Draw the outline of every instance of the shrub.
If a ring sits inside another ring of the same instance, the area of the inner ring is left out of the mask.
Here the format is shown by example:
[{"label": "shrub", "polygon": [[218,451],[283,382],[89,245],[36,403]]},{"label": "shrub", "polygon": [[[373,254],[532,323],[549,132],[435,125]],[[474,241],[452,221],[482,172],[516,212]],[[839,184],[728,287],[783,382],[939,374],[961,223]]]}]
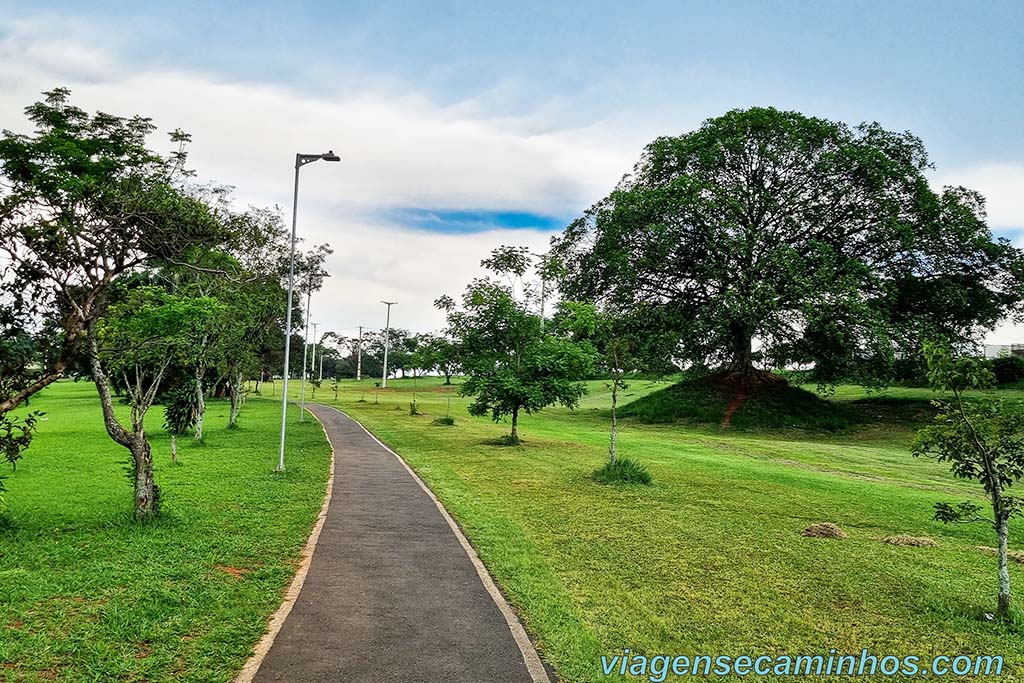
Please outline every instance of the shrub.
[{"label": "shrub", "polygon": [[1013,355],[1000,357],[992,359],[991,364],[992,370],[995,375],[997,384],[1010,384],[1015,383],[1024,379],[1024,357]]},{"label": "shrub", "polygon": [[412,401],[409,405],[409,412],[410,416],[417,416],[423,414],[418,410],[417,401]]},{"label": "shrub", "polygon": [[455,418],[446,415],[435,419],[432,422],[433,425],[442,426],[455,426]]},{"label": "shrub", "polygon": [[606,484],[623,483],[651,485],[652,477],[644,465],[626,458],[621,458],[613,462],[609,462],[593,472],[593,479],[599,483]]}]

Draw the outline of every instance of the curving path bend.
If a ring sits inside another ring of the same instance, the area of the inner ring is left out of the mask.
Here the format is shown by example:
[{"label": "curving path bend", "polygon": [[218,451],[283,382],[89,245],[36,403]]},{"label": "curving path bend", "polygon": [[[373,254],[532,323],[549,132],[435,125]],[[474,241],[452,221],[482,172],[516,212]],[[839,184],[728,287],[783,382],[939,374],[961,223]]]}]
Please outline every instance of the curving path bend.
[{"label": "curving path bend", "polygon": [[301,590],[289,611],[274,638],[273,630],[236,682],[281,683],[550,683],[550,679],[525,632],[454,522],[406,464],[347,415],[327,405],[306,405],[322,424],[335,451],[335,468],[330,501]]}]

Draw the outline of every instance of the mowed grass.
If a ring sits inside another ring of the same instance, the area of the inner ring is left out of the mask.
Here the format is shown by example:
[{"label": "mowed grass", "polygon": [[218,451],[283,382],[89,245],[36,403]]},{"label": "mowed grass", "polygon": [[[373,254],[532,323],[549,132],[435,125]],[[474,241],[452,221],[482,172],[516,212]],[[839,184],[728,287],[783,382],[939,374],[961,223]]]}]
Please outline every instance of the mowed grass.
[{"label": "mowed grass", "polygon": [[33,400],[30,407],[48,412],[28,453],[8,481],[8,528],[0,529],[0,681],[230,681],[245,661],[280,601],[323,501],[331,453],[319,425],[311,420],[299,425],[295,410],[288,445],[288,471],[283,475],[272,472],[277,462],[279,406],[268,401],[249,401],[241,414],[239,430],[227,430],[227,404],[213,400],[207,413],[206,444],[179,437],[179,464],[172,466],[160,408],[154,408],[147,421],[156,460],[156,478],[163,491],[164,513],[158,521],[142,527],[130,521],[132,493],[125,471],[129,453],[106,437],[94,386],[87,383],[60,382]]},{"label": "mowed grass", "polygon": [[[468,416],[455,390],[429,379],[391,381],[387,390],[375,390],[372,380],[343,383],[337,402],[328,388],[318,391],[318,402],[334,404],[356,418],[410,462],[454,515],[564,681],[600,681],[599,656],[617,653],[734,655],[858,653],[868,647],[877,655],[990,654],[1007,658],[1002,680],[1021,680],[1024,663],[1024,636],[1017,627],[987,621],[996,599],[995,560],[975,547],[994,544],[992,529],[982,524],[946,526],[931,520],[934,502],[972,499],[984,504],[976,484],[954,480],[942,464],[910,457],[912,433],[905,410],[884,410],[885,398],[919,404],[931,396],[927,390],[898,390],[871,397],[878,420],[840,432],[724,430],[716,426],[650,425],[626,419],[620,426],[620,455],[643,462],[655,478],[653,487],[598,485],[590,476],[606,459],[609,400],[603,382],[593,382],[578,412],[555,407],[521,419],[522,447],[495,445],[508,426]],[[850,535],[844,540],[805,538],[799,534],[809,523],[836,522]],[[881,541],[894,534],[929,536],[941,544],[934,548],[896,547]],[[668,387],[668,383],[632,381],[626,401]],[[868,397],[861,389],[842,387],[835,399],[853,401]],[[1024,568],[1014,563],[1010,571],[1019,591],[1024,591]],[[455,427],[431,424],[447,412],[450,398]],[[421,416],[408,414],[414,392]],[[1018,548],[1024,537],[1017,530],[1010,545]]]}]

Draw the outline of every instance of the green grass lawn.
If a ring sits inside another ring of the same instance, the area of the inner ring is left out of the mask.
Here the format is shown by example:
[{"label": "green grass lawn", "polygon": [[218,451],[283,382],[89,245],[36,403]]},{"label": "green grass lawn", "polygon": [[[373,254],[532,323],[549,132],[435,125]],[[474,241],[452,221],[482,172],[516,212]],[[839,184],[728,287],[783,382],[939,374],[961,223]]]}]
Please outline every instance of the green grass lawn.
[{"label": "green grass lawn", "polygon": [[[984,620],[995,604],[995,560],[975,548],[994,545],[993,531],[984,525],[945,526],[930,519],[935,501],[981,500],[976,484],[954,480],[942,464],[910,457],[908,446],[913,434],[906,410],[886,408],[885,396],[916,403],[931,396],[926,390],[897,389],[872,399],[865,424],[837,432],[723,430],[715,426],[655,425],[626,420],[620,435],[620,455],[643,461],[654,476],[653,487],[598,485],[589,476],[606,458],[609,398],[602,382],[593,382],[578,412],[554,408],[521,419],[522,447],[493,445],[509,427],[466,415],[465,400],[433,378],[417,381],[416,396],[422,416],[409,416],[413,380],[391,381],[387,390],[375,391],[372,380],[343,384],[337,404],[404,456],[452,511],[564,681],[599,681],[598,657],[629,650],[649,654],[823,654],[871,649],[875,655],[1001,654],[1008,660],[1003,680],[1019,679],[1024,671],[1024,638],[1017,629]],[[850,536],[842,540],[804,538],[799,531],[818,521],[837,522]],[[880,540],[895,534],[930,536],[941,544],[935,548],[894,547]],[[632,381],[627,401],[666,387],[667,383]],[[841,386],[835,399],[849,403],[867,397],[862,390]],[[449,397],[456,426],[435,426],[431,420],[446,413]],[[1024,571],[1016,564],[1010,570],[1019,590],[1024,591]],[[320,389],[319,402],[335,403],[331,390]]]},{"label": "green grass lawn", "polygon": [[209,405],[205,445],[179,438],[179,464],[172,465],[159,407],[147,419],[154,448],[157,482],[163,489],[164,515],[155,523],[142,527],[130,521],[132,493],[125,471],[129,453],[106,437],[94,386],[85,383],[60,382],[32,400],[32,407],[48,412],[31,447],[8,482],[8,528],[0,529],[0,681],[229,681],[244,662],[276,609],[322,503],[331,453],[317,422],[295,423],[290,432],[287,474],[272,473],[277,461],[279,407],[267,401],[250,401],[243,410],[238,430],[227,430],[227,404],[216,400]]}]

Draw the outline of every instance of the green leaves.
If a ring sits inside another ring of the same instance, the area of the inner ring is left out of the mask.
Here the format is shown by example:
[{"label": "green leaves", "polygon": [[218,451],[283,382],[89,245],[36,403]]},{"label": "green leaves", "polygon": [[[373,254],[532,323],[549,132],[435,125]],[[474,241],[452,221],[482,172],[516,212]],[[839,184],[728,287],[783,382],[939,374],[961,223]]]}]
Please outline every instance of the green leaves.
[{"label": "green leaves", "polygon": [[972,356],[954,357],[946,345],[933,341],[928,341],[923,344],[923,353],[928,367],[927,378],[932,387],[940,391],[962,392],[969,389],[991,388],[995,382],[995,376],[986,360],[982,358]]},{"label": "green leaves", "polygon": [[[453,353],[467,377],[460,390],[463,395],[476,397],[469,407],[470,414],[489,415],[496,421],[520,410],[531,414],[557,402],[573,409],[586,390],[580,380],[592,372],[596,352],[590,342],[574,338],[571,326],[555,324],[545,328],[539,315],[530,311],[526,302],[517,300],[511,287],[488,279],[477,279],[463,293],[461,309],[450,298],[439,302],[439,306],[448,311],[448,334],[453,341]],[[512,268],[505,262],[508,258],[517,263],[524,252],[505,248],[496,250],[493,260],[484,261],[496,268]],[[519,276],[526,272],[513,264]],[[578,322],[587,325],[581,317]]]},{"label": "green leaves", "polygon": [[187,365],[192,361],[201,337],[211,330],[224,306],[214,298],[172,294],[161,288],[150,286],[143,286],[123,292],[123,299],[111,305],[108,313],[98,326],[101,352],[110,368],[121,370],[138,365],[156,367],[170,363]]},{"label": "green leaves", "polygon": [[[949,464],[951,472],[958,478],[977,481],[991,500],[994,517],[990,521],[997,525],[1017,512],[1019,502],[1005,492],[1024,477],[1024,412],[1020,405],[1009,403],[987,394],[965,396],[965,391],[989,388],[993,384],[994,376],[984,359],[972,357],[954,357],[943,343],[928,342],[924,348],[930,382],[937,391],[952,392],[953,401],[934,401],[939,410],[932,424],[920,430],[912,447],[913,456],[929,456]],[[963,503],[955,507],[942,503],[936,506],[936,519],[944,522],[983,520],[972,503]]]},{"label": "green leaves", "polygon": [[[709,365],[731,363],[733,371],[750,371],[752,361],[775,366],[796,362],[813,364],[821,382],[851,379],[878,384],[890,378],[898,358],[916,351],[922,339],[941,334],[957,347],[1007,314],[1024,297],[1022,252],[992,236],[985,224],[982,197],[959,187],[933,192],[923,172],[930,166],[922,142],[911,134],[886,131],[875,123],[856,127],[770,108],[730,111],[689,134],[653,140],[632,172],[605,198],[568,226],[553,248],[554,258],[566,268],[559,286],[565,298],[601,304],[601,308],[645,322],[648,338],[662,343],[645,343],[644,355],[651,361],[667,357]],[[760,351],[749,353],[754,338]]]}]

